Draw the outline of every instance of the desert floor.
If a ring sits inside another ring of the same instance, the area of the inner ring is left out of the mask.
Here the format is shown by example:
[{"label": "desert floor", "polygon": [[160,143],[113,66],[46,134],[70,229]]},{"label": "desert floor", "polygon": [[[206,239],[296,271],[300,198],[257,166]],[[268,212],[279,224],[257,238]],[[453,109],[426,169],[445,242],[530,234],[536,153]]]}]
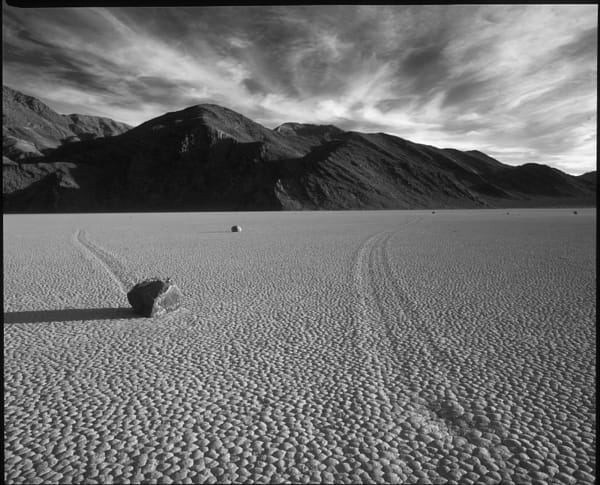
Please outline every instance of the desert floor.
[{"label": "desert floor", "polygon": [[[102,214],[4,216],[4,479],[11,483],[383,482],[426,483],[593,483],[595,472],[596,258],[596,209],[504,210],[259,213]],[[124,294],[135,281],[154,275],[172,278],[185,295],[181,310],[151,319],[133,317]],[[242,225],[242,233],[230,233],[232,224]]]}]

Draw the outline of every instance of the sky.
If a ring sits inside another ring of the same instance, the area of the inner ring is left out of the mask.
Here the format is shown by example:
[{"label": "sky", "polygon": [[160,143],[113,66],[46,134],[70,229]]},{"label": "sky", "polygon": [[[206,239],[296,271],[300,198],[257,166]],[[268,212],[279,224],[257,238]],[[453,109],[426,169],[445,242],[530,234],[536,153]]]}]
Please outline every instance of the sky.
[{"label": "sky", "polygon": [[384,132],[416,142],[445,148],[478,149],[506,164],[543,163],[575,175],[596,169],[598,5],[544,5],[316,6],[166,7],[23,9],[3,5],[3,84],[39,98],[60,113],[77,113],[104,116],[135,125],[165,113],[201,103],[215,103],[234,110],[272,129],[285,121],[332,124],[346,130]]}]

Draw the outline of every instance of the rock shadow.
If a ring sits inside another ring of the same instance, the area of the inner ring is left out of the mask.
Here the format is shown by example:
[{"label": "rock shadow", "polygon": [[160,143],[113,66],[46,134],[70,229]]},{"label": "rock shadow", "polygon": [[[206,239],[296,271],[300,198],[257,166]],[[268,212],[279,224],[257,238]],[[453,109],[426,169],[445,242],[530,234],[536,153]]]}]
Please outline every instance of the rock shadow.
[{"label": "rock shadow", "polygon": [[58,322],[77,321],[102,320],[125,319],[144,318],[135,314],[131,308],[123,307],[119,308],[101,308],[49,310],[35,311],[4,312],[4,324],[29,323]]}]

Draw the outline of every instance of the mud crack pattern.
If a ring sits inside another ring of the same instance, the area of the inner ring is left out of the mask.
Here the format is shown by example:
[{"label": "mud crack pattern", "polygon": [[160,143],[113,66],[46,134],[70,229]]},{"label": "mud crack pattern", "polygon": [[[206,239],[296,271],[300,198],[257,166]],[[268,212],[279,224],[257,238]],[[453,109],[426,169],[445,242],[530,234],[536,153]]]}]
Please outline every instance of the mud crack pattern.
[{"label": "mud crack pattern", "polygon": [[[595,475],[595,212],[526,211],[507,220],[504,212],[473,211],[258,214],[163,214],[6,217],[4,239],[5,310],[19,323],[4,324],[5,481],[9,483],[487,483],[593,483]],[[121,304],[125,291],[137,278],[155,271],[175,277],[185,293],[187,310],[153,319],[90,318],[79,321],[60,316],[63,308],[94,308]],[[234,235],[220,228],[240,224],[245,232]],[[13,317],[21,312],[34,315],[30,321]]]}]

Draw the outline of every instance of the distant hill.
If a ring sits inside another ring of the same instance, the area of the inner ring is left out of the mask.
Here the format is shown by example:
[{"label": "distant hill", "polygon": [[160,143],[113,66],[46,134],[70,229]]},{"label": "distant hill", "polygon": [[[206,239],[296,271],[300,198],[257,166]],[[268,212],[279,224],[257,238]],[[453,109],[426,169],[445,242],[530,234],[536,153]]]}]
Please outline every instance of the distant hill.
[{"label": "distant hill", "polygon": [[288,123],[271,130],[229,109],[214,104],[202,104],[160,116],[116,136],[60,145],[40,159],[3,162],[3,169],[12,174],[12,186],[5,188],[3,195],[5,212],[40,212],[188,210],[264,210],[469,208],[528,206],[568,206],[595,205],[595,187],[586,180],[543,165],[529,164],[518,167],[508,166],[478,151],[462,151],[417,144],[401,138],[381,133],[369,134],[342,130],[334,126]]},{"label": "distant hill", "polygon": [[588,172],[581,175],[577,177],[579,180],[584,182],[588,184],[596,190],[597,184],[597,172],[595,171],[591,171],[593,172]]},{"label": "distant hill", "polygon": [[3,155],[12,160],[19,160],[42,156],[47,149],[55,148],[63,144],[94,138],[118,135],[132,128],[126,124],[117,122],[107,118],[75,114],[65,115],[58,114],[38,99],[3,85]]}]

